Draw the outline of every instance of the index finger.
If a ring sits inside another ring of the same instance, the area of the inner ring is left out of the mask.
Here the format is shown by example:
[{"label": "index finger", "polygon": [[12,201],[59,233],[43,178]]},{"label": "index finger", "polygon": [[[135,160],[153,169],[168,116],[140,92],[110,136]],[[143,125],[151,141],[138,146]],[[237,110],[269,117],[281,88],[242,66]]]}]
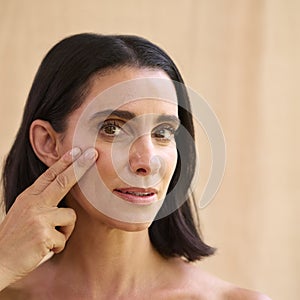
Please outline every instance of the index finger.
[{"label": "index finger", "polygon": [[41,194],[42,198],[46,204],[53,206],[57,206],[60,201],[79,180],[94,163],[98,157],[98,153],[93,147],[87,150],[65,170],[56,176],[55,180],[51,182]]},{"label": "index finger", "polygon": [[37,195],[41,193],[55,180],[57,176],[69,167],[74,161],[77,158],[81,155],[81,149],[76,147],[72,149],[66,153],[56,162],[51,166],[41,175],[37,178],[33,185],[28,188],[28,191],[33,195]]}]

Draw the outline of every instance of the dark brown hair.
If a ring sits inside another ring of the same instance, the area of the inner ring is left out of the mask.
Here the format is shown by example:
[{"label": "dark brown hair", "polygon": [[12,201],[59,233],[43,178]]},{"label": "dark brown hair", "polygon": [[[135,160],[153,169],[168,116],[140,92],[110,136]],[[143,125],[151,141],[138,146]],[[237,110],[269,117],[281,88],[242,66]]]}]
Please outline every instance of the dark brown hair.
[{"label": "dark brown hair", "polygon": [[[196,158],[194,140],[194,130],[189,101],[182,78],[176,66],[170,57],[160,48],[144,38],[126,35],[103,35],[83,33],[71,36],[61,41],[52,48],[43,60],[35,77],[24,111],[22,122],[14,143],[7,157],[3,171],[4,196],[6,211],[10,209],[18,195],[35,181],[47,168],[34,153],[29,140],[29,129],[32,122],[37,119],[47,120],[57,132],[63,132],[66,128],[66,122],[68,115],[81,105],[91,77],[103,70],[129,66],[164,70],[172,80],[181,83],[176,89],[178,100],[178,112],[182,127],[188,132],[192,139],[187,139],[185,134],[179,131],[176,140],[179,155],[176,168],[169,187],[169,192],[156,219],[149,228],[149,235],[152,243],[159,253],[165,257],[181,256],[191,262],[213,254],[215,249],[205,244],[200,235],[193,217],[192,208],[194,201],[189,191],[190,185],[195,172],[195,162]],[[176,208],[172,213],[165,216],[164,211],[170,209],[170,205]],[[176,187],[176,193],[170,193]]]}]

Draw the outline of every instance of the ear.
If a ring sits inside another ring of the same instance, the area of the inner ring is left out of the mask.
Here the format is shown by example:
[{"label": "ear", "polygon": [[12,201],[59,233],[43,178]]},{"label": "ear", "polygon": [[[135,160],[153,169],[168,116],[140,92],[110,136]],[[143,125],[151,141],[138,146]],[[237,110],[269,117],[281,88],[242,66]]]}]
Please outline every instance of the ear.
[{"label": "ear", "polygon": [[57,132],[53,128],[49,122],[42,120],[37,120],[33,121],[30,127],[30,142],[33,149],[38,158],[46,165],[49,167],[60,158],[59,151],[58,152],[59,141]]}]

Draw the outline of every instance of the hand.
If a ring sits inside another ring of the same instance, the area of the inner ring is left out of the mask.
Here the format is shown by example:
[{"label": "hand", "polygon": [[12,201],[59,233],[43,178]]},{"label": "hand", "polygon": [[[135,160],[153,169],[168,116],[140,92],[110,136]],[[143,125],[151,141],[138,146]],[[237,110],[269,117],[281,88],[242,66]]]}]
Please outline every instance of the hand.
[{"label": "hand", "polygon": [[[92,165],[96,160],[98,155],[95,149],[88,149],[82,156],[79,148],[75,148],[67,153],[44,173],[29,187],[16,198],[15,202],[0,225],[0,291],[13,282],[25,276],[36,268],[45,258],[49,257],[49,253],[58,253],[62,251],[75,226],[76,215],[73,209],[69,208],[58,208],[57,206],[60,201]],[[76,176],[73,169],[76,168]],[[59,225],[59,231],[55,228]]]}]

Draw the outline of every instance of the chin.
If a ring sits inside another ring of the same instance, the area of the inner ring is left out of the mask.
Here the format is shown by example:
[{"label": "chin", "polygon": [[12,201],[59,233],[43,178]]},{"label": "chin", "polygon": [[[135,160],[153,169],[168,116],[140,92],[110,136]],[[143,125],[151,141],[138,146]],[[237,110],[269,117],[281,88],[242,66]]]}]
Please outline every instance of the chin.
[{"label": "chin", "polygon": [[149,228],[152,222],[138,223],[122,222],[124,221],[116,220],[114,219],[103,215],[101,219],[102,219],[102,223],[104,224],[111,229],[116,229],[129,232],[136,232],[146,230]]}]

